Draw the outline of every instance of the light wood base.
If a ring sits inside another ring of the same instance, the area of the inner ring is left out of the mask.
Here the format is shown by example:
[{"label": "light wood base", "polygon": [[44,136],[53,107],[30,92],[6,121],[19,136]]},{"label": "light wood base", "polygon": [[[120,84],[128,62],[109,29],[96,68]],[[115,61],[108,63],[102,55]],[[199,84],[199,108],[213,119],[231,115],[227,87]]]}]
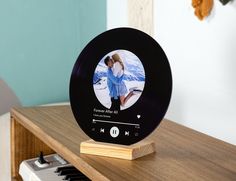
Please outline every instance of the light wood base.
[{"label": "light wood base", "polygon": [[137,158],[142,157],[151,153],[155,152],[155,147],[154,142],[150,141],[141,141],[135,144],[129,145],[130,146],[114,144],[99,142],[97,142],[93,140],[88,140],[80,143],[80,152],[82,153],[96,155],[102,156],[111,157],[129,160],[133,160]]}]

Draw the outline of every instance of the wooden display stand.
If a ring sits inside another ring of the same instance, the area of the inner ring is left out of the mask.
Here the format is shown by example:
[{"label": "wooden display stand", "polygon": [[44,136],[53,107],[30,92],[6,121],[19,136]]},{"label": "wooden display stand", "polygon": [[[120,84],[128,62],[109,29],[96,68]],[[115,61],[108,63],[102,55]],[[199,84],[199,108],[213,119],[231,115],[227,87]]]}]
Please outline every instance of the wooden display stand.
[{"label": "wooden display stand", "polygon": [[110,157],[124,159],[129,160],[133,160],[137,158],[142,157],[151,153],[155,152],[155,146],[154,142],[150,141],[145,141],[145,140],[138,142],[138,143],[127,146],[125,145],[114,144],[101,142],[97,142],[93,140],[87,140],[89,141],[85,141],[81,142],[80,147],[80,152],[86,154],[96,155]]}]

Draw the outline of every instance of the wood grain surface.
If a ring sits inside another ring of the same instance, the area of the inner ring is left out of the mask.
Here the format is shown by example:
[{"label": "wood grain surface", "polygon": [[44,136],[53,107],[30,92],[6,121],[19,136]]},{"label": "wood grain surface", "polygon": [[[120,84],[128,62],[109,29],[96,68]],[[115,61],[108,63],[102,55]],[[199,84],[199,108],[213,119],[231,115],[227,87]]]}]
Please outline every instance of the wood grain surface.
[{"label": "wood grain surface", "polygon": [[21,178],[19,174],[19,166],[22,161],[30,158],[34,158],[39,156],[40,151],[43,151],[45,155],[55,153],[52,149],[48,147],[45,143],[36,137],[33,133],[29,131],[19,123],[16,119],[12,117],[11,120],[11,172],[12,178],[19,180],[21,180]]},{"label": "wood grain surface", "polygon": [[[191,180],[202,181],[236,181],[236,146],[229,144],[175,123],[167,120],[163,120],[160,125],[147,139],[155,142],[156,152],[141,158],[132,161],[91,155],[80,154],[80,143],[89,139],[82,131],[77,124],[73,116],[69,106],[57,106],[53,107],[14,108],[11,113],[14,121],[23,126],[56,152],[62,156],[93,180],[111,180],[118,181],[122,180],[145,181],[172,180],[187,181]],[[26,145],[19,150],[23,153],[31,148]],[[32,144],[32,140],[28,137],[27,144]],[[19,132],[16,128],[12,132]],[[17,151],[15,147],[12,152]],[[15,161],[13,164],[17,164]]]},{"label": "wood grain surface", "polygon": [[129,160],[133,160],[147,155],[153,153],[155,150],[155,146],[154,142],[148,141],[143,140],[135,144],[129,145],[123,145],[107,143],[94,141],[94,140],[91,139],[86,141],[81,142],[80,147],[80,153],[83,153],[87,154],[104,156]]},{"label": "wood grain surface", "polygon": [[130,27],[138,29],[145,32],[151,36],[153,36],[154,29],[153,22],[153,0],[129,0],[127,1],[128,5],[128,24]]}]

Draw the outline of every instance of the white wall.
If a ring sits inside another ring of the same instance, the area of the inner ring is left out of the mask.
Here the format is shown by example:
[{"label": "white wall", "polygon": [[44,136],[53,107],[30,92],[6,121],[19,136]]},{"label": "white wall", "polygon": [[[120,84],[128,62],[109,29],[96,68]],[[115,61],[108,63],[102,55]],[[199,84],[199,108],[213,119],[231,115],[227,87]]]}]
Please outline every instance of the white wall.
[{"label": "white wall", "polygon": [[179,1],[167,0],[155,0],[154,8],[155,28],[155,38],[161,45],[165,51],[169,59],[172,68],[174,84],[173,95],[170,107],[166,117],[187,126],[236,145],[236,1],[223,7],[219,1],[214,1],[215,5],[212,13],[209,18],[202,22],[195,17],[191,6],[191,2],[183,0]]},{"label": "white wall", "polygon": [[[195,17],[191,5],[191,1],[181,0],[182,1],[164,0],[154,0],[154,30],[155,38],[164,49],[169,59],[172,69],[174,85],[172,99],[166,118],[225,141],[236,144],[236,50],[236,1],[223,7],[218,1],[214,1],[215,5],[211,15],[208,19],[202,22]],[[107,0],[108,4],[107,9],[108,23],[108,29],[127,25],[127,0]],[[124,13],[116,14],[117,10]]]},{"label": "white wall", "polygon": [[111,29],[119,27],[126,27],[128,24],[128,19],[127,0],[107,0],[107,29]]},{"label": "white wall", "polygon": [[0,166],[0,172],[1,176],[0,177],[0,181],[11,181],[11,170],[10,155],[11,151],[10,153],[10,113],[7,113],[3,115],[0,115],[0,161],[1,159]]}]

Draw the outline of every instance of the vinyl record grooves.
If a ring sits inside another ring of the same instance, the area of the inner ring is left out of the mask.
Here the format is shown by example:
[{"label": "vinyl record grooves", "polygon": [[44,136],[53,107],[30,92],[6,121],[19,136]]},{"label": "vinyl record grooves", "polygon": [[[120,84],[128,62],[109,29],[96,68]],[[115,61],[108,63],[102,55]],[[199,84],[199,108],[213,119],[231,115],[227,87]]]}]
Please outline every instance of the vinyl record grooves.
[{"label": "vinyl record grooves", "polygon": [[172,89],[172,79],[170,66],[167,58],[164,52],[158,43],[148,35],[138,30],[129,28],[118,28],[104,32],[93,39],[83,50],[80,54],[74,66],[71,77],[70,84],[70,100],[73,113],[79,125],[88,136],[97,141],[128,145],[135,143],[143,139],[151,133],[159,124],[163,118],[167,110],[170,100]]}]

